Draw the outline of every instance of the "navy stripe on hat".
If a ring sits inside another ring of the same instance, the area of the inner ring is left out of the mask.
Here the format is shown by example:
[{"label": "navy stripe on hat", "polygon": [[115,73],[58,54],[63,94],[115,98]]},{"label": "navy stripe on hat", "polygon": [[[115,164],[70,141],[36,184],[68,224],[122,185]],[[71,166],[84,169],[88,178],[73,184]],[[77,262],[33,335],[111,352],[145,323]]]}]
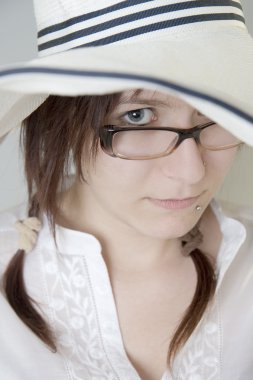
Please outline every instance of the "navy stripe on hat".
[{"label": "navy stripe on hat", "polygon": [[[129,30],[125,32],[119,33],[78,46],[79,47],[99,46],[108,44],[112,43],[146,33],[178,26],[183,25],[200,22],[210,21],[225,20],[235,20],[239,21],[244,22],[244,18],[239,15],[231,13],[219,14],[205,14],[193,16],[179,18],[175,19],[156,23]],[[53,47],[87,35],[86,32],[88,30],[82,30],[61,38],[39,45],[39,51]],[[101,24],[94,27],[89,28],[89,34],[95,33],[104,30],[105,25]],[[112,24],[111,20],[110,22],[104,24],[111,24]],[[110,29],[109,25],[106,26]]]},{"label": "navy stripe on hat", "polygon": [[[112,43],[146,33],[161,30],[172,27],[206,21],[229,20],[234,20],[245,23],[243,13],[240,14],[231,12],[231,7],[241,10],[241,5],[237,2],[229,0],[203,0],[189,1],[144,9],[138,12],[134,11],[133,1],[128,0],[123,2],[118,3],[113,6],[70,19],[62,23],[54,25],[39,32],[39,36],[42,40],[38,47],[39,51],[57,47],[66,43],[73,42],[73,47],[86,46],[95,46]],[[209,8],[206,13],[186,16],[187,14],[181,17],[175,18],[175,12],[171,20],[170,12],[183,11],[190,9],[200,10],[199,9]],[[102,22],[98,17],[112,12],[116,10],[121,10],[125,7],[132,7],[130,13],[117,18],[117,11],[108,21]],[[71,33],[68,32],[67,27],[95,18],[93,25]],[[168,14],[168,20],[152,21],[151,17],[157,16],[163,14]],[[230,8],[228,12],[217,12],[217,9],[225,6]],[[105,31],[110,34],[102,38],[95,35]],[[57,31],[60,36],[56,38],[49,35]],[[138,21],[147,19],[145,27]],[[141,3],[149,3],[150,5],[151,0],[142,0]],[[122,25],[128,30],[122,31]],[[90,36],[94,36],[94,38],[91,42]],[[117,33],[117,27],[120,28]],[[87,42],[84,41],[87,37]]]},{"label": "navy stripe on hat", "polygon": [[[69,27],[75,24],[82,22],[126,8],[131,7],[136,5],[136,0],[126,0],[128,1],[123,1],[108,7],[104,8],[75,17],[45,28],[38,32],[38,38],[42,37],[46,35]],[[160,7],[161,8],[167,8],[167,12],[173,12],[193,8],[207,7],[222,6],[232,6],[242,10],[241,4],[235,1],[231,0],[197,0],[195,1],[187,1],[180,3],[175,3]],[[145,3],[149,3],[154,0],[138,0],[138,5]]]}]

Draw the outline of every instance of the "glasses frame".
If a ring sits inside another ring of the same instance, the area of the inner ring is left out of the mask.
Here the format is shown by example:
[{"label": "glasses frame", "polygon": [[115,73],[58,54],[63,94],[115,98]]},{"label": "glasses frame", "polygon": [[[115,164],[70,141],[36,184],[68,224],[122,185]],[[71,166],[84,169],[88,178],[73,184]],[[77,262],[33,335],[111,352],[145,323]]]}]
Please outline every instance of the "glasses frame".
[{"label": "glasses frame", "polygon": [[[208,150],[215,151],[230,149],[238,146],[244,144],[241,141],[235,144],[225,145],[218,148],[209,148],[201,144],[200,137],[201,131],[212,125],[217,124],[212,121],[202,125],[196,126],[189,129],[185,129],[165,127],[139,126],[140,125],[128,126],[106,125],[99,129],[100,144],[103,151],[110,156],[128,160],[147,160],[157,158],[164,157],[171,154],[186,139],[193,138],[197,144]],[[154,130],[169,131],[174,132],[178,134],[178,139],[175,145],[171,150],[155,155],[151,156],[135,157],[134,156],[130,158],[126,156],[119,153],[115,153],[113,150],[113,136],[117,133],[124,131],[132,131],[132,130],[136,131],[141,130]]]}]

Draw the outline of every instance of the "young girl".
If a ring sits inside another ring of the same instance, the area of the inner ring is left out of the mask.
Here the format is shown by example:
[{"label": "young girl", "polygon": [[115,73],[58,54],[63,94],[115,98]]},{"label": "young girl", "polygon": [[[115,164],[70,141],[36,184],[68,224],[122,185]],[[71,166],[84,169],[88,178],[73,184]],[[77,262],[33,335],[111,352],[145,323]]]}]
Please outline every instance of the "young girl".
[{"label": "young girl", "polygon": [[36,5],[39,34],[39,50],[48,56],[22,66],[2,70],[0,83],[2,104],[1,137],[23,120],[21,132],[29,197],[28,203],[0,215],[1,282],[0,373],[4,380],[26,379],[151,380],[178,379],[182,380],[251,379],[253,368],[253,309],[251,301],[253,286],[253,223],[242,217],[242,210],[231,212],[222,207],[214,198],[244,141],[253,145],[252,82],[245,88],[245,74],[253,61],[252,42],[246,31],[239,1],[174,2],[142,1],[137,4],[131,1],[101,3],[74,1],[53,1]]}]

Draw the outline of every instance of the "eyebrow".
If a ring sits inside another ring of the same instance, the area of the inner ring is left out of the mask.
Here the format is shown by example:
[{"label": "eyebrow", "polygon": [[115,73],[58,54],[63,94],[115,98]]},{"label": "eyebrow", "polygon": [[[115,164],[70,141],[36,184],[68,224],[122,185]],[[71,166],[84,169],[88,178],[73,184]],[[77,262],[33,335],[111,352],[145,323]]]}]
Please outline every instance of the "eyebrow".
[{"label": "eyebrow", "polygon": [[171,109],[175,109],[176,108],[173,104],[160,100],[153,99],[147,98],[141,98],[134,97],[127,99],[123,99],[119,101],[118,105],[127,104],[145,104],[154,106],[158,106],[167,107]]}]

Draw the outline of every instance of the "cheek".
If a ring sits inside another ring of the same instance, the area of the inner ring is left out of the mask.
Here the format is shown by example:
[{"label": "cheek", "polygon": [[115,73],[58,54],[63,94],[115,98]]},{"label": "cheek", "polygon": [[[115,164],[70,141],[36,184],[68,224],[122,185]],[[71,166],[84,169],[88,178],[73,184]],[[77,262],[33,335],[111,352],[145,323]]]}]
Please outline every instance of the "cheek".
[{"label": "cheek", "polygon": [[149,161],[126,160],[112,157],[108,155],[101,151],[97,156],[94,168],[88,174],[91,181],[97,186],[104,191],[108,191],[111,193],[123,194],[127,192],[130,196],[131,193],[138,193],[138,188],[142,187],[146,178],[148,178],[150,170],[150,165]]}]

